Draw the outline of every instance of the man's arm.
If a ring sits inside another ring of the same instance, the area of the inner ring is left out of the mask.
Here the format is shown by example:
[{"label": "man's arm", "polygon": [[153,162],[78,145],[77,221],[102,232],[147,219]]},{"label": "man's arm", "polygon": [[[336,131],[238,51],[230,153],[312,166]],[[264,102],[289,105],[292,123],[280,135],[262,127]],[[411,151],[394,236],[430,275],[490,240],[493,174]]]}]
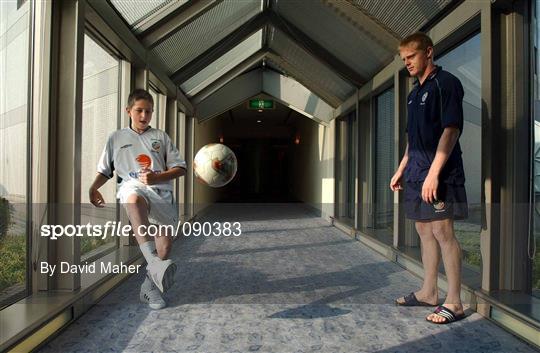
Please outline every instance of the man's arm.
[{"label": "man's arm", "polygon": [[404,155],[402,159],[398,168],[398,172],[401,174],[403,174],[404,171],[408,162],[408,143],[407,143]]},{"label": "man's arm", "polygon": [[443,132],[439,141],[436,153],[425,181],[422,190],[422,197],[425,202],[431,203],[437,199],[438,178],[452,151],[459,137],[460,130],[455,127],[446,127]]},{"label": "man's arm", "polygon": [[397,170],[391,180],[390,184],[390,188],[392,191],[396,191],[402,189],[401,180],[405,169],[408,162],[408,143],[407,143],[404,155]]}]

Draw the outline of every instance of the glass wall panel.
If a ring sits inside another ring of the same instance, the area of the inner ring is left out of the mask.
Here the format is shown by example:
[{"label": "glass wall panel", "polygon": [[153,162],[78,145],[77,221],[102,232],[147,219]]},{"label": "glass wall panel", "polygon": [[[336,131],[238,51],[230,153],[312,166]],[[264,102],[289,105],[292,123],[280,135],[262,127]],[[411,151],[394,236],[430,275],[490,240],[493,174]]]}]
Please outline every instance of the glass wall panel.
[{"label": "glass wall panel", "polygon": [[0,1],[0,308],[18,299],[26,294],[27,272],[27,246],[28,248],[26,206],[28,201],[27,186],[27,174],[29,170],[27,165],[28,147],[27,138],[28,118],[29,46],[30,2],[26,1],[18,8],[16,0]]},{"label": "glass wall panel", "polygon": [[354,111],[343,118],[336,121],[337,140],[336,149],[337,168],[336,171],[336,218],[350,225],[354,225],[355,199],[356,159],[356,133],[355,128],[356,112]]},{"label": "glass wall panel", "polygon": [[534,128],[533,132],[534,136],[533,154],[534,182],[534,197],[533,220],[534,228],[533,237],[529,250],[529,256],[533,255],[532,267],[532,292],[535,297],[540,297],[540,77],[540,61],[538,55],[538,51],[540,47],[540,0],[533,1],[533,19],[532,23],[533,35],[533,100]]},{"label": "glass wall panel", "polygon": [[[89,201],[88,190],[95,177],[98,160],[106,143],[109,134],[116,130],[119,125],[119,61],[109,54],[87,35],[85,35],[83,86],[82,144],[81,217],[81,224],[104,224],[108,221],[117,221],[116,184],[116,178],[111,179],[99,189],[106,203],[104,208],[96,208]],[[116,243],[116,237],[107,237],[103,240],[99,237],[81,237],[81,255],[83,259],[87,258]]]},{"label": "glass wall panel", "polygon": [[390,88],[375,98],[375,151],[374,165],[375,169],[375,175],[373,187],[375,191],[373,203],[374,217],[373,223],[376,237],[385,243],[392,244],[393,232],[394,196],[388,185],[395,171],[394,160],[394,89]]},{"label": "glass wall panel", "polygon": [[480,34],[476,34],[452,50],[437,58],[435,63],[461,80],[465,92],[463,104],[464,114],[464,125],[462,134],[459,141],[463,152],[463,158],[466,180],[465,184],[469,206],[469,216],[467,220],[455,222],[455,232],[463,250],[464,266],[464,277],[467,277],[468,269],[479,273],[481,266],[480,241],[481,219],[481,148],[482,144],[481,135],[481,63]]}]

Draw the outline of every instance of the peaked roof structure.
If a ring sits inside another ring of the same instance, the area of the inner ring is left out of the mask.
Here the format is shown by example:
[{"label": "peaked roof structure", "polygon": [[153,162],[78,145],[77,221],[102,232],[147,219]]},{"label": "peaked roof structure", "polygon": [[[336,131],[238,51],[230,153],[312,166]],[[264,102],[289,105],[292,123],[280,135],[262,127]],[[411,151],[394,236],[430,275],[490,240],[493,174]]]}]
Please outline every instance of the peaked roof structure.
[{"label": "peaked roof structure", "polygon": [[[107,21],[120,19],[146,53],[146,58],[177,87],[185,105],[191,105],[196,113],[210,99],[234,81],[249,83],[239,78],[251,72],[251,76],[260,75],[259,82],[268,81],[268,77],[298,81],[302,93],[306,89],[329,107],[337,108],[360,87],[394,59],[400,39],[427,26],[442,14],[460,3],[455,0],[411,0],[405,3],[395,0],[308,0],[304,1],[272,0],[147,0],[136,5],[127,0],[88,0],[91,7]],[[276,75],[263,76],[270,71]],[[310,116],[314,112],[304,112]]]}]

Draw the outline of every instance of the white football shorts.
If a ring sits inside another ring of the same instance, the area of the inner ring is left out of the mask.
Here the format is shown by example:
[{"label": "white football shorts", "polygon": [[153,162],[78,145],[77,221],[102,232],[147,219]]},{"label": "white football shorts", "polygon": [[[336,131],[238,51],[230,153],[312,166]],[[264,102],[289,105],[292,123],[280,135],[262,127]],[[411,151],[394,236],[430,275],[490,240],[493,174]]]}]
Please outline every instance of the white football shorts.
[{"label": "white football shorts", "polygon": [[177,213],[173,205],[173,196],[171,191],[166,190],[154,189],[144,184],[136,179],[129,179],[122,183],[117,193],[117,197],[126,208],[127,199],[132,193],[144,197],[149,207],[149,212],[148,216],[150,224],[167,225],[177,225]]}]

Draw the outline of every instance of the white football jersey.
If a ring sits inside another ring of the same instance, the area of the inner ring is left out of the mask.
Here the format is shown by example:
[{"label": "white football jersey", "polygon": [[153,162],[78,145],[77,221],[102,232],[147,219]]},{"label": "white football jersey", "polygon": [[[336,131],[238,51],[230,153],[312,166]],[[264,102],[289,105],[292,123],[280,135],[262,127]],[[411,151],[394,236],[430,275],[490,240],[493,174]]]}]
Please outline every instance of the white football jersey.
[{"label": "white football jersey", "polygon": [[[117,175],[117,181],[119,186],[125,181],[132,179],[138,179],[138,174],[140,170],[147,168],[155,172],[162,172],[170,169],[174,167],[180,167],[186,169],[186,163],[180,155],[178,149],[173,145],[169,136],[163,131],[149,127],[142,135],[128,127],[114,132],[109,136],[97,166],[97,172],[108,178],[112,178],[114,170]],[[150,187],[163,190],[173,191],[173,179],[167,182],[151,185]]]}]

